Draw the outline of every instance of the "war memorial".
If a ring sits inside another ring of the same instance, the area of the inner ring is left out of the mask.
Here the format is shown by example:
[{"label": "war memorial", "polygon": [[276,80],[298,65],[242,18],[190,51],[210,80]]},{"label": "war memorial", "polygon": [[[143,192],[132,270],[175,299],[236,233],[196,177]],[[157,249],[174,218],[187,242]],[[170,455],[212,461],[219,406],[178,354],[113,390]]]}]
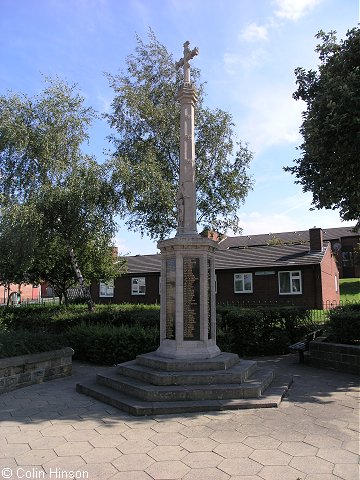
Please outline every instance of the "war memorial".
[{"label": "war memorial", "polygon": [[197,234],[196,209],[194,115],[197,99],[197,93],[190,76],[190,62],[199,52],[198,48],[190,49],[188,40],[184,45],[183,57],[174,65],[178,69],[183,68],[183,82],[176,97],[181,109],[180,126],[180,169],[177,199],[177,232],[174,238],[163,240],[158,243],[161,254],[161,298],[160,345],[157,351],[140,355],[134,360],[109,368],[108,372],[97,375],[93,383],[77,383],[77,391],[91,396],[134,415],[148,415],[247,408],[277,407],[289,385],[289,378],[275,378],[274,370],[259,368],[256,361],[240,359],[237,354],[221,352],[216,343],[215,260],[217,243]]}]

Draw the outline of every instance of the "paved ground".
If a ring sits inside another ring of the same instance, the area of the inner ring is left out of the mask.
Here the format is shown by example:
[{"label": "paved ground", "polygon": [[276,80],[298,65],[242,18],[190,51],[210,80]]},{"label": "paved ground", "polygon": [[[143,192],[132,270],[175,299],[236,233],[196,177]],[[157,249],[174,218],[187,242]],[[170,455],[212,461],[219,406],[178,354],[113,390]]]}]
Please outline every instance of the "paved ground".
[{"label": "paved ground", "polygon": [[0,396],[0,479],[55,479],[72,478],[126,480],[307,480],[359,480],[359,386],[357,377],[297,364],[297,355],[264,359],[260,362],[294,374],[294,382],[280,408],[198,414],[170,415],[151,418],[132,417],[88,397],[75,393],[75,383],[104,368],[75,363],[72,377],[29,387]]}]

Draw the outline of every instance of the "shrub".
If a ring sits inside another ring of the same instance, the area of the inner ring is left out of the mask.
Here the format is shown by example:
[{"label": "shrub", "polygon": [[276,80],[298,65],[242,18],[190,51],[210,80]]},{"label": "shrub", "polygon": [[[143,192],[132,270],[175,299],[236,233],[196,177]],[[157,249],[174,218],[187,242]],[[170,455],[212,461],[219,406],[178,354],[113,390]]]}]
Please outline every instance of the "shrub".
[{"label": "shrub", "polygon": [[242,356],[247,355],[269,355],[286,353],[288,345],[297,341],[306,333],[314,329],[314,325],[310,318],[310,311],[301,307],[258,307],[252,308],[226,307],[222,306],[217,308],[218,332],[217,337],[219,346],[222,350],[237,353]]},{"label": "shrub", "polygon": [[3,358],[28,354],[37,353],[60,349],[68,345],[66,335],[57,335],[45,333],[22,331],[11,332],[7,331],[0,333],[0,358]]},{"label": "shrub", "polygon": [[81,323],[70,328],[66,333],[68,340],[68,344],[74,349],[75,353],[74,358],[80,360],[84,360],[100,364],[111,365],[134,359],[137,355],[155,350],[159,345],[159,327],[145,328],[139,325],[135,325],[131,326],[127,325],[116,326],[112,325],[90,325],[85,323]]},{"label": "shrub", "polygon": [[339,307],[329,312],[329,322],[327,326],[330,335],[329,339],[337,343],[352,344],[359,344],[360,340],[360,304],[351,304]]}]

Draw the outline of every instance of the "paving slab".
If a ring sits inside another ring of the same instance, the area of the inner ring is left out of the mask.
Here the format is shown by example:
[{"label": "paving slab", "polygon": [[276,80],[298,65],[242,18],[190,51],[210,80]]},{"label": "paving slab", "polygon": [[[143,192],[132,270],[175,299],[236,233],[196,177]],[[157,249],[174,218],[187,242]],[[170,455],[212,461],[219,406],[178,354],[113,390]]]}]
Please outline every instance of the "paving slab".
[{"label": "paving slab", "polygon": [[359,382],[356,376],[298,364],[296,354],[256,359],[261,366],[275,369],[276,373],[291,375],[294,381],[286,396],[277,408],[206,412],[180,413],[138,418],[76,392],[75,384],[104,371],[108,368],[75,362],[72,376],[10,392],[0,396],[0,480],[3,469],[6,475],[11,469],[13,480],[20,478],[16,471],[19,467],[24,478],[35,478],[30,471],[43,473],[45,479],[50,478],[50,470],[62,472],[63,478],[75,471],[91,480],[299,480],[359,480]]}]

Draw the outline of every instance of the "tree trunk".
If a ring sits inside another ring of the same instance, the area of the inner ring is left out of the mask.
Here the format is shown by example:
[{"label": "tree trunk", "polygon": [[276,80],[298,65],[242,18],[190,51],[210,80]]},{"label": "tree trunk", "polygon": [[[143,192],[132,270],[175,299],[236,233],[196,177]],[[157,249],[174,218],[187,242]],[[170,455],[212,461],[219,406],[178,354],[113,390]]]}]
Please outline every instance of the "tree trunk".
[{"label": "tree trunk", "polygon": [[72,265],[74,269],[76,277],[86,299],[89,311],[94,311],[95,307],[94,303],[91,297],[90,289],[84,285],[84,280],[78,265],[75,254],[73,248],[69,247],[69,253]]}]

